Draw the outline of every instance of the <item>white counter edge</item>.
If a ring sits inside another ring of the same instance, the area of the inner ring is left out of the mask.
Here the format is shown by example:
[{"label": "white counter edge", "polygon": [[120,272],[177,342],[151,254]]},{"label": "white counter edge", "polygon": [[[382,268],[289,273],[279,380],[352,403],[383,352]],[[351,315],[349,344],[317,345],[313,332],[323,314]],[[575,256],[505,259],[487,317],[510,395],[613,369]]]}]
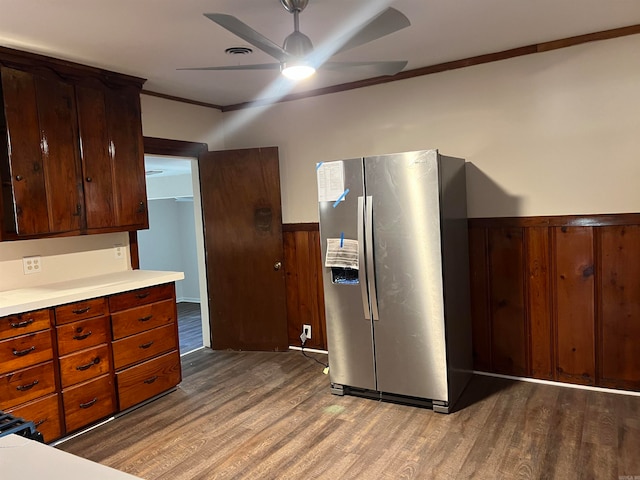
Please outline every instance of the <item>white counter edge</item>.
[{"label": "white counter edge", "polygon": [[184,272],[140,270],[129,270],[96,276],[83,278],[58,283],[5,291],[0,291],[0,317],[32,311],[84,300],[111,295],[127,291],[173,282],[184,279]]}]

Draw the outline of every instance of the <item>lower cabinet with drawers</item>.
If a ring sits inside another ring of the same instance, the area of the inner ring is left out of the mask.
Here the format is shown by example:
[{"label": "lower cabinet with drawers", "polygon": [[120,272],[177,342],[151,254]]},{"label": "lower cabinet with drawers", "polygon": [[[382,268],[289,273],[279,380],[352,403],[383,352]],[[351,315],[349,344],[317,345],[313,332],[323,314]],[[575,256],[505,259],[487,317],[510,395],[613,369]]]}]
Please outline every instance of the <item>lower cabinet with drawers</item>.
[{"label": "lower cabinet with drawers", "polygon": [[182,381],[178,341],[177,316],[174,283],[169,283],[145,288],[0,318],[0,410],[33,421],[47,443],[112,415],[130,408],[173,388]]}]

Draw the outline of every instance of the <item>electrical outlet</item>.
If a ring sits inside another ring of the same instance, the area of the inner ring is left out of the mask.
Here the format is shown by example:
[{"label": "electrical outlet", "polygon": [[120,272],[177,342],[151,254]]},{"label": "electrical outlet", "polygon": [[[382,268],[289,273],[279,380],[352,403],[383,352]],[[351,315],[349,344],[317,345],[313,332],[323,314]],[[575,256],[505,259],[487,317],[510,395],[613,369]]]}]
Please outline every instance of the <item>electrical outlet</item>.
[{"label": "electrical outlet", "polygon": [[29,256],[27,257],[23,257],[23,270],[25,275],[30,274],[40,273],[42,270],[42,264],[40,256]]},{"label": "electrical outlet", "polygon": [[120,259],[124,258],[124,248],[122,244],[115,244],[114,247],[114,254],[116,259]]},{"label": "electrical outlet", "polygon": [[307,340],[309,340],[312,338],[311,333],[311,325],[307,324],[304,324],[302,330],[304,335],[306,336]]}]

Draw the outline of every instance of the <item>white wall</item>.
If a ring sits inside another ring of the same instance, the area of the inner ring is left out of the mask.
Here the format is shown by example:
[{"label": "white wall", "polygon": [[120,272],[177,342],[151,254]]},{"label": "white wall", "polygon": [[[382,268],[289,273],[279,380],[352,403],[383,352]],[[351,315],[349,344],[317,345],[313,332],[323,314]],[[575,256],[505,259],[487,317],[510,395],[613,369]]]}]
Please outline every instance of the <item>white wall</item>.
[{"label": "white wall", "polygon": [[[131,268],[128,252],[128,233],[113,233],[111,234],[91,235],[63,238],[13,241],[9,242],[0,242],[0,291],[36,286],[126,270]],[[27,275],[23,273],[22,257],[40,255],[42,267],[41,273]],[[123,245],[127,253],[123,258],[116,259],[114,245],[118,244]]]},{"label": "white wall", "polygon": [[[285,223],[317,221],[315,162],[341,158],[437,147],[445,154],[463,157],[473,164],[468,167],[469,214],[474,217],[491,216],[616,213],[640,211],[640,192],[633,180],[640,178],[640,61],[640,35],[634,35],[356,90],[275,105],[268,108],[222,113],[218,110],[142,95],[143,135],[209,143],[210,150],[275,145],[280,148],[283,216]],[[112,237],[99,235],[60,239],[10,242],[0,242],[0,290],[45,283],[129,268],[129,259],[113,263],[108,247],[116,243],[128,244],[127,233]],[[39,275],[22,275],[21,256],[43,254],[43,265],[55,265]],[[239,130],[234,128],[234,118],[260,113]]]},{"label": "white wall", "polygon": [[210,150],[220,149],[224,148],[224,132],[222,126],[222,113],[216,109],[188,104],[142,94],[141,99],[143,132],[144,136],[208,143]]},{"label": "white wall", "polygon": [[[640,178],[640,35],[609,40],[355,90],[274,105],[251,111],[261,114],[241,127],[226,132],[226,149],[273,145],[279,146],[284,223],[317,221],[315,166],[317,162],[365,155],[437,148],[444,154],[466,158],[468,162],[468,210],[471,217],[529,215],[585,214],[636,212],[640,209],[640,191],[633,180]],[[239,116],[249,116],[247,111],[225,113],[225,125],[232,125]]]},{"label": "white wall", "polygon": [[179,301],[185,300],[200,302],[199,291],[197,261],[196,257],[194,227],[193,201],[179,202],[174,199],[148,200],[149,223],[150,229],[138,232],[138,243],[141,269],[150,270],[184,271],[185,276],[184,280],[176,282],[176,296]]}]

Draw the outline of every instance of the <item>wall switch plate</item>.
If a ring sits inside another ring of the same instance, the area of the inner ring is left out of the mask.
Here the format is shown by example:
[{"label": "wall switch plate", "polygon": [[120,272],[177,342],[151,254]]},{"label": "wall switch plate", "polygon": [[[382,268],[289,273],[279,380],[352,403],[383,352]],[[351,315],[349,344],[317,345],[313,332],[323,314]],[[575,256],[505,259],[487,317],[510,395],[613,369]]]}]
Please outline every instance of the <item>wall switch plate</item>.
[{"label": "wall switch plate", "polygon": [[42,270],[42,264],[40,256],[29,256],[27,257],[23,257],[23,270],[25,275],[30,274],[40,273]]},{"label": "wall switch plate", "polygon": [[303,324],[303,328],[302,331],[305,335],[307,339],[308,340],[310,340],[312,338],[311,333],[311,325],[309,324]]},{"label": "wall switch plate", "polygon": [[120,259],[124,258],[124,248],[122,244],[115,244],[114,247],[114,255],[116,259]]}]

